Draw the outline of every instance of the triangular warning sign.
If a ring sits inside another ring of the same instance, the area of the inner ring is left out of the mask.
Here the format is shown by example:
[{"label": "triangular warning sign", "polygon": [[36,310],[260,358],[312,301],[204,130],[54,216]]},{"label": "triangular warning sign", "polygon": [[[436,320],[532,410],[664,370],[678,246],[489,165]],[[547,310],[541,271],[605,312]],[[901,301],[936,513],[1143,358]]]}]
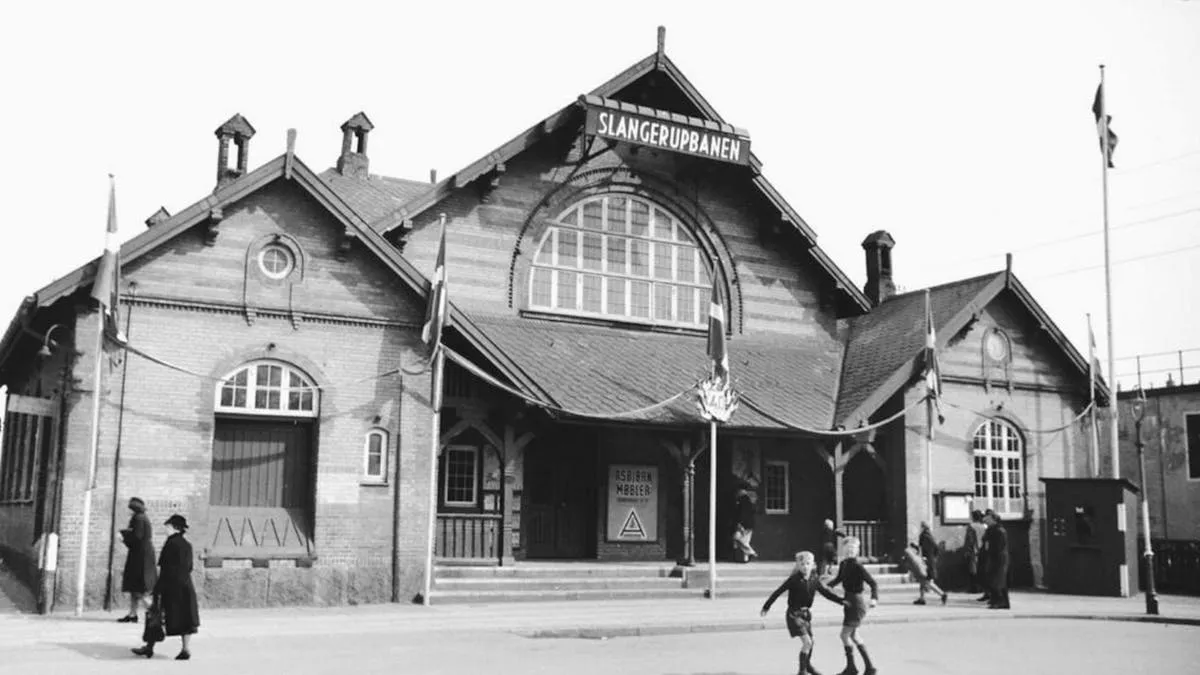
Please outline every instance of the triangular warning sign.
[{"label": "triangular warning sign", "polygon": [[632,537],[643,539],[647,539],[647,534],[635,509],[631,508],[627,517],[619,533],[619,538]]}]

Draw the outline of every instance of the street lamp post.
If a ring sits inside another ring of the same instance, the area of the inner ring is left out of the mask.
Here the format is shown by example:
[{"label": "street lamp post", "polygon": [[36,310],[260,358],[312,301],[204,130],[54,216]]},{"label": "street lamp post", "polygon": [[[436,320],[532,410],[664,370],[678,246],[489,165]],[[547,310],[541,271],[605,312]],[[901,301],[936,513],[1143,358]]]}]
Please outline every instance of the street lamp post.
[{"label": "street lamp post", "polygon": [[1155,585],[1154,554],[1151,544],[1148,501],[1145,472],[1144,444],[1141,431],[1146,411],[1146,398],[1143,390],[1139,387],[1137,397],[1133,400],[1132,413],[1135,423],[1135,442],[1139,464],[1141,523],[1145,564],[1145,591],[1146,613],[1150,615],[1159,615],[1158,600]]}]

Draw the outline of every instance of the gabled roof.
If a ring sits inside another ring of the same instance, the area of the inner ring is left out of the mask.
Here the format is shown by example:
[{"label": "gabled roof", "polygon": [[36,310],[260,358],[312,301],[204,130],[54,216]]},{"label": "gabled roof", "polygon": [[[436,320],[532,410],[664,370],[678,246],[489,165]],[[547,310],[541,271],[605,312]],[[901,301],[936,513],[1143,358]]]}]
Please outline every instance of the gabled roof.
[{"label": "gabled roof", "polygon": [[[919,375],[920,355],[925,343],[924,289],[891,297],[868,314],[851,319],[846,349],[836,417],[838,423],[851,427],[868,418],[888,400]],[[1088,373],[1087,360],[1080,354],[1018,279],[1011,272],[1001,271],[929,288],[930,302],[938,345],[940,350],[1003,291],[1009,289],[1085,379]],[[1097,389],[1097,400],[1108,399],[1108,387],[1101,381]]]},{"label": "gabled roof", "polygon": [[[242,199],[279,179],[291,180],[301,187],[355,236],[358,243],[373,253],[422,299],[428,298],[431,283],[360,216],[330,185],[291,153],[285,153],[254,170],[217,188],[211,195],[193,204],[170,218],[130,239],[121,246],[119,257],[123,266],[130,263],[207,219],[212,210]],[[45,286],[23,302],[0,343],[0,366],[6,361],[22,329],[31,314],[81,290],[93,283],[98,263],[99,257]],[[507,358],[482,336],[469,318],[450,302],[448,311],[451,325],[496,368],[518,386],[539,398],[540,393],[528,378],[524,377]]]},{"label": "gabled roof", "polygon": [[[447,198],[450,194],[526,150],[540,140],[570,124],[579,124],[581,119],[579,103],[572,102],[458,172],[440,181],[424,194],[372,223],[374,230],[387,233]],[[816,243],[817,236],[813,230],[761,173],[762,164],[752,152],[750,158],[751,182],[766,200],[779,210],[783,219],[802,235],[810,246],[806,251],[833,279],[834,285],[865,313],[870,307],[869,299]],[[657,52],[648,56],[590,92],[590,96],[610,98],[648,74],[658,72],[666,76],[706,120],[723,125],[730,126],[674,63],[664,54]]]},{"label": "gabled roof", "polygon": [[[548,395],[552,405],[576,412],[604,416],[652,406],[692,387],[705,373],[708,366],[705,336],[586,325],[525,317],[475,317],[476,326]],[[840,359],[836,343],[821,346],[791,338],[736,339],[728,344],[734,385],[770,414],[788,423],[818,429],[831,429]],[[668,425],[696,425],[698,418],[695,395],[690,393],[659,409],[615,419]],[[726,427],[781,431],[786,428],[745,406],[740,406]]]},{"label": "gabled roof", "polygon": [[368,223],[374,223],[432,188],[431,183],[375,175],[371,175],[365,179],[344,175],[335,168],[329,168],[319,175],[328,185]]}]

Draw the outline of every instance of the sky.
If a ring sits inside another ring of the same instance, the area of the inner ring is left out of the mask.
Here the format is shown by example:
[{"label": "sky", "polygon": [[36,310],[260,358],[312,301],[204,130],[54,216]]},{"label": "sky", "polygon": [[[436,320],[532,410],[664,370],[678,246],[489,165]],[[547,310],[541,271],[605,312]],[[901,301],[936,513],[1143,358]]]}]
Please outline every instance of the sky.
[{"label": "sky", "polygon": [[897,242],[893,255],[896,282],[908,291],[1002,269],[1011,251],[1016,275],[1085,355],[1089,312],[1102,360],[1107,356],[1101,157],[1091,104],[1105,63],[1107,106],[1120,141],[1107,178],[1116,377],[1125,389],[1134,385],[1139,354],[1146,386],[1179,378],[1180,349],[1187,383],[1200,379],[1200,0],[1012,0],[1002,3],[921,0],[834,2],[462,2],[452,3],[340,2],[310,3],[211,0],[205,3],[117,2],[7,3],[0,12],[0,122],[5,159],[0,165],[0,323],[7,325],[22,298],[99,254],[103,246],[109,173],[115,174],[122,240],[144,231],[144,220],[161,206],[175,214],[212,191],[216,167],[216,127],[239,112],[259,131],[250,145],[251,169],[284,152],[287,128],[298,129],[297,154],[317,171],[333,165],[340,150],[340,124],[361,109],[375,122],[368,147],[372,173],[421,180],[459,170],[655,50],[657,25],[666,26],[666,52],[729,123],[747,129],[766,176],[818,234],[819,244],[860,287],[866,277],[861,240],[872,231],[886,228]]}]

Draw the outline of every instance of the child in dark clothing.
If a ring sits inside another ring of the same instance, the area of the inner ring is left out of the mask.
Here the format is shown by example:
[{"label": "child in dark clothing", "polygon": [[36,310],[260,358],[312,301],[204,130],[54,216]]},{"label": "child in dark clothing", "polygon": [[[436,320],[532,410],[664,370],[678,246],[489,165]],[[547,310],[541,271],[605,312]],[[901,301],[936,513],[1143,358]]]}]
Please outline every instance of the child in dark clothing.
[{"label": "child in dark clothing", "polygon": [[760,615],[765,617],[774,601],[786,590],[788,594],[788,608],[785,620],[791,637],[801,637],[802,645],[799,657],[799,666],[798,675],[820,675],[811,664],[811,657],[814,645],[811,623],[811,607],[817,593],[838,604],[843,604],[843,599],[832,592],[819,578],[815,573],[816,563],[814,555],[806,550],[796,554],[796,563],[791,574],[771,595],[763,605]]},{"label": "child in dark clothing", "polygon": [[863,641],[858,635],[858,630],[868,610],[868,604],[864,597],[864,586],[869,586],[871,591],[869,607],[873,608],[877,605],[878,593],[877,584],[869,572],[857,559],[861,545],[858,538],[851,536],[844,540],[844,557],[839,566],[837,576],[829,583],[830,587],[842,584],[845,591],[844,614],[843,626],[840,635],[844,648],[847,664],[841,675],[856,675],[858,671],[854,659],[854,651],[855,645],[863,658],[864,666],[864,675],[873,675],[877,672],[871,661]]}]

